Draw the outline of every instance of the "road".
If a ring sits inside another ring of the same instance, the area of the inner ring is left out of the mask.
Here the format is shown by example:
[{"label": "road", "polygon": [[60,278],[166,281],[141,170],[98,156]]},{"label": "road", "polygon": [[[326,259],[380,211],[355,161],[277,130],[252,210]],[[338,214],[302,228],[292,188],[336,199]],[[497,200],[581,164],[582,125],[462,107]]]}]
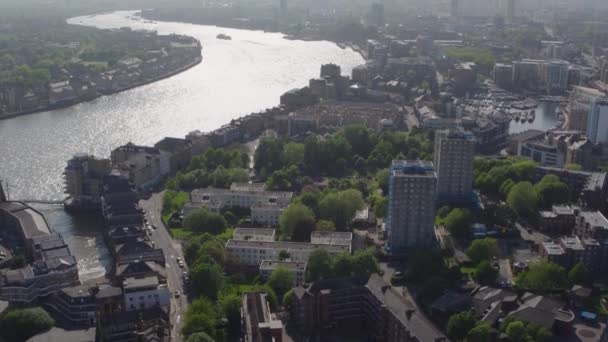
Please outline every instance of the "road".
[{"label": "road", "polygon": [[[182,251],[181,244],[173,240],[168,231],[163,224],[161,214],[163,192],[154,194],[148,199],[140,201],[140,206],[146,211],[146,218],[150,224],[156,227],[150,235],[150,239],[154,242],[156,247],[163,249],[165,255],[166,263],[167,280],[172,295],[171,306],[171,311],[172,341],[181,341],[181,336],[180,332],[183,324],[183,316],[187,307],[188,303],[187,297],[184,290],[182,275],[186,269],[180,268],[177,261],[177,256],[184,260]],[[177,289],[181,294],[179,298],[175,298],[172,293]]]}]

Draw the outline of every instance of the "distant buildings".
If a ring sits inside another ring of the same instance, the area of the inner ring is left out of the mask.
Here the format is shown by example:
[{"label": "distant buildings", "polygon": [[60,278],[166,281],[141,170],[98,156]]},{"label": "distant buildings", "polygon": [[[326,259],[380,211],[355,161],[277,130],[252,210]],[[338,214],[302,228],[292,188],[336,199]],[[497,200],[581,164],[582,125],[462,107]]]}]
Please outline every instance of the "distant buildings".
[{"label": "distant buildings", "polygon": [[567,185],[571,193],[573,200],[579,200],[585,210],[602,210],[605,208],[608,189],[607,184],[607,174],[602,172],[596,172],[574,171],[561,168],[557,168],[537,166],[531,180],[538,182],[546,175],[552,174],[557,176],[563,182]]},{"label": "distant buildings", "polygon": [[342,327],[353,333],[372,341],[384,341],[388,342],[411,341],[448,342],[447,337],[429,321],[413,304],[403,297],[399,291],[386,282],[377,273],[370,276],[348,279],[331,279],[318,281],[307,287],[297,287],[293,289],[292,305],[290,311],[290,317],[299,333],[305,336],[317,336],[332,332],[338,327]]},{"label": "distant buildings", "polygon": [[398,255],[404,253],[409,249],[416,248],[424,248],[432,246],[434,242],[434,231],[435,209],[437,194],[437,175],[431,162],[419,161],[406,161],[396,160],[391,163],[389,178],[388,210],[386,222],[387,244],[387,250],[389,254]]},{"label": "distant buildings", "polygon": [[[0,267],[0,300],[6,301],[17,304],[28,304],[57,292],[66,287],[72,286],[79,283],[77,264],[77,260],[71,253],[63,238],[50,227],[42,214],[24,203],[0,201],[0,233],[2,237],[2,249],[6,256]],[[17,257],[23,258],[24,265],[13,269],[7,268],[7,261]]]},{"label": "distant buildings", "polygon": [[472,199],[473,191],[473,160],[475,151],[476,143],[474,136],[470,133],[462,131],[450,130],[444,130],[435,132],[435,139],[434,166],[437,174],[438,184],[437,194],[439,202],[465,202]]}]

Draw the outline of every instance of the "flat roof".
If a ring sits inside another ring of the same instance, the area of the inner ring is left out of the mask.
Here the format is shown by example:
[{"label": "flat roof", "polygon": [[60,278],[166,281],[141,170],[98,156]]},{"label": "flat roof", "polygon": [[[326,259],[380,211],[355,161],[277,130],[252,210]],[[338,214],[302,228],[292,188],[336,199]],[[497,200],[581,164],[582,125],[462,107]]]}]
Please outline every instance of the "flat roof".
[{"label": "flat roof", "polygon": [[150,277],[139,278],[135,278],[131,277],[124,280],[123,283],[125,290],[141,288],[157,287],[159,285],[159,281],[157,276],[148,276]]},{"label": "flat roof", "polygon": [[350,246],[344,245],[337,245],[317,244],[301,242],[273,241],[240,241],[231,239],[227,241],[226,248],[248,248],[271,249],[300,250],[313,250],[318,248],[322,248],[328,251],[333,252],[350,251]]},{"label": "flat roof", "polygon": [[307,262],[280,261],[263,260],[260,266],[260,270],[264,269],[267,270],[273,270],[280,267],[288,269],[294,271],[305,271]]}]

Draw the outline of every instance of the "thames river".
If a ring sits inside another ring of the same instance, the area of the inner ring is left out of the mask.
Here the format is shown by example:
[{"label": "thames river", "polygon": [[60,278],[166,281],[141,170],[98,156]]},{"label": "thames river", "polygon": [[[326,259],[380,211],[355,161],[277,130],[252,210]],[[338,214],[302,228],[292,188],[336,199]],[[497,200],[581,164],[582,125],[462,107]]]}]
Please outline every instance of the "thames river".
[{"label": "thames river", "polygon": [[[64,198],[62,173],[68,159],[76,153],[84,152],[107,158],[111,150],[130,141],[139,144],[153,144],[165,136],[182,137],[192,130],[211,131],[241,116],[277,105],[281,94],[288,90],[306,85],[309,79],[318,76],[321,64],[332,63],[340,65],[344,74],[350,75],[351,68],[364,62],[359,54],[350,49],[342,49],[329,42],[310,42],[286,40],[281,34],[178,23],[162,22],[149,23],[132,19],[132,12],[118,12],[107,14],[68,19],[69,24],[92,26],[105,29],[124,28],[155,30],[160,34],[185,34],[199,39],[203,47],[203,62],[197,66],[170,78],[124,92],[59,110],[43,112],[0,121],[0,178],[7,182],[11,199],[60,199]],[[76,217],[67,214],[58,206],[39,206],[52,226],[63,235],[80,261],[81,278],[85,279],[101,276],[108,267],[109,257],[100,233],[101,223],[99,219]],[[216,40],[218,33],[230,34],[232,40]]]}]

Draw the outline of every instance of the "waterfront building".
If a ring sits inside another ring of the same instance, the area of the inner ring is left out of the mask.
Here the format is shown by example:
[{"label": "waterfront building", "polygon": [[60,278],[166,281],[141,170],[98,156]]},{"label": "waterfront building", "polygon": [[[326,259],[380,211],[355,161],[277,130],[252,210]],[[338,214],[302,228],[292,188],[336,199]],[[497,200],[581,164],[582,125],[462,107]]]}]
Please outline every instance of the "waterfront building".
[{"label": "waterfront building", "polygon": [[588,127],[588,119],[593,103],[605,97],[604,93],[596,89],[578,86],[574,86],[570,96],[569,107],[569,119],[568,121],[569,129],[585,132]]},{"label": "waterfront building", "polygon": [[596,143],[608,144],[608,99],[604,100],[595,100],[591,106],[590,109],[587,121],[587,129],[586,133],[588,138],[591,142]]},{"label": "waterfront building", "polygon": [[116,149],[111,152],[112,169],[118,170],[126,174],[138,190],[146,190],[159,183],[162,177],[161,168],[161,154],[158,148],[143,146],[139,146],[129,142],[129,143]]},{"label": "waterfront building", "polygon": [[163,175],[173,174],[180,170],[185,169],[189,165],[193,155],[192,152],[193,145],[191,141],[184,139],[166,137],[153,146],[160,151],[160,173]]},{"label": "waterfront building", "polygon": [[241,341],[246,342],[264,342],[268,341],[279,342],[283,342],[283,323],[270,311],[270,304],[267,298],[267,294],[259,292],[247,292],[243,294],[241,312],[242,323],[241,326]]},{"label": "waterfront building", "polygon": [[507,141],[509,134],[509,129],[510,119],[503,111],[495,111],[486,115],[482,115],[471,117],[464,117],[462,120],[462,127],[466,130],[472,132],[476,139],[477,145],[476,152],[484,154],[493,154],[498,152],[507,146]]},{"label": "waterfront building", "polygon": [[526,142],[522,145],[518,155],[527,157],[535,161],[540,165],[560,168],[564,166],[565,162],[565,156],[556,144],[552,144],[543,140],[532,140]]},{"label": "waterfront building", "polygon": [[290,311],[290,317],[299,333],[305,336],[322,336],[336,331],[335,327],[344,327],[352,333],[356,333],[370,341],[384,341],[389,342],[412,341],[447,342],[447,337],[428,320],[420,310],[411,302],[402,296],[400,292],[382,279],[377,273],[364,277],[320,280],[307,287],[300,286],[293,289],[293,294]]},{"label": "waterfront building", "polygon": [[125,310],[129,311],[145,309],[156,307],[160,307],[167,310],[170,304],[170,293],[167,284],[160,283],[158,277],[154,276],[147,276],[149,277],[137,278],[126,278],[123,282],[124,304]]},{"label": "waterfront building", "polygon": [[513,66],[512,83],[516,88],[521,89],[543,92],[550,95],[555,94],[560,94],[564,92],[568,89],[569,83],[568,77],[570,73],[570,63],[562,60],[545,60],[524,59],[513,62]]},{"label": "waterfront building", "polygon": [[[21,202],[0,202],[0,231],[3,235],[2,244],[3,250],[9,252],[6,258],[10,259],[14,257],[16,253],[21,253],[25,260],[25,266],[14,269],[0,268],[0,300],[16,303],[27,304],[40,298],[48,296],[62,289],[79,283],[77,262],[62,237],[51,228],[42,214],[26,204]],[[2,264],[6,267],[6,263]]]},{"label": "waterfront building", "polygon": [[101,202],[102,178],[111,172],[111,163],[109,159],[97,159],[93,156],[85,154],[78,154],[69,160],[64,172],[65,178],[65,192],[70,198],[67,206],[77,208],[97,208]]},{"label": "waterfront building", "polygon": [[437,173],[438,187],[437,193],[440,202],[459,202],[472,200],[473,196],[473,162],[476,145],[475,137],[471,133],[459,130],[444,130],[435,132],[434,157],[434,166]]},{"label": "waterfront building", "polygon": [[390,168],[389,180],[388,209],[386,224],[387,242],[387,251],[391,254],[396,255],[401,254],[412,248],[427,248],[433,245],[435,240],[434,235],[435,208],[437,195],[437,175],[433,167],[433,163],[428,161],[414,161],[394,160]]}]

